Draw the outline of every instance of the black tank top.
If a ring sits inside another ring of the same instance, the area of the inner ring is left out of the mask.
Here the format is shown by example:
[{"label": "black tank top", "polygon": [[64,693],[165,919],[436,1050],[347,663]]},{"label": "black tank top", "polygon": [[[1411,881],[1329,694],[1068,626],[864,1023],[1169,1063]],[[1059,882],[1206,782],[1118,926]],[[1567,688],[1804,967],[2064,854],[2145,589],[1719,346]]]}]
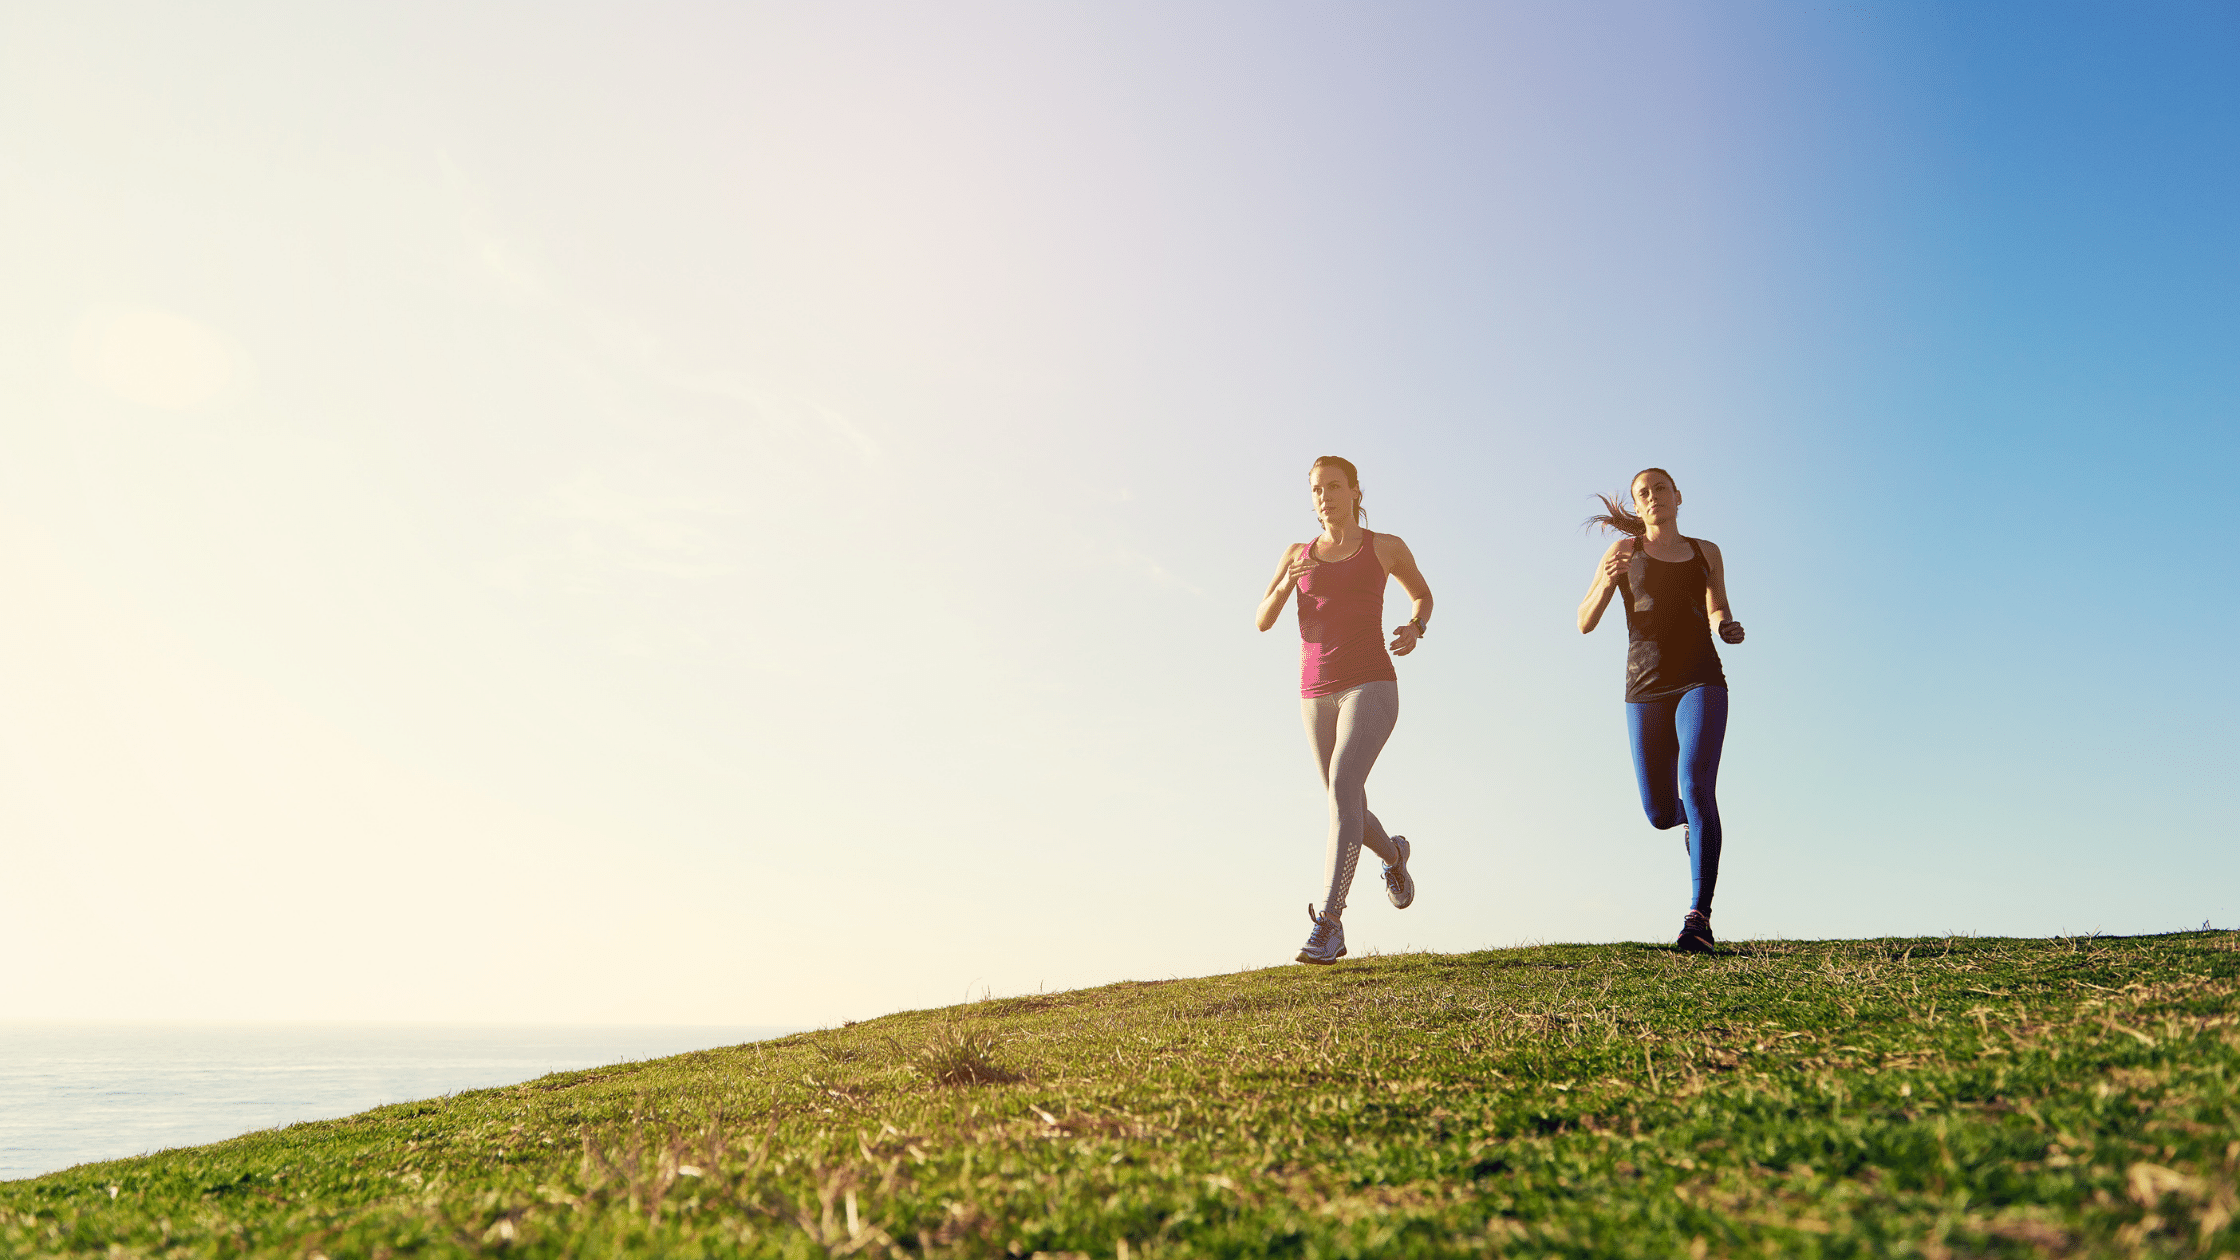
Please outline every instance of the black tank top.
[{"label": "black tank top", "polygon": [[1639,703],[1668,699],[1700,686],[1727,686],[1722,667],[1714,646],[1706,606],[1708,570],[1700,543],[1688,538],[1693,553],[1688,560],[1667,563],[1645,555],[1644,591],[1633,591],[1629,573],[1619,576],[1617,594],[1625,605],[1629,639],[1625,701]]}]

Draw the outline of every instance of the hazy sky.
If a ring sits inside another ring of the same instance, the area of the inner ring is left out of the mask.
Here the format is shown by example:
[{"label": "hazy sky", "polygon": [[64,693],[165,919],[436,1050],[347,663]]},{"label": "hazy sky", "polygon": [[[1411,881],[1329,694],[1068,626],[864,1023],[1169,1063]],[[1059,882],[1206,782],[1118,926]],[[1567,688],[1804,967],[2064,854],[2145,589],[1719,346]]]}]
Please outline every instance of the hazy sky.
[{"label": "hazy sky", "polygon": [[1296,630],[1251,631],[1251,609],[1284,544],[1309,538],[1308,462],[1331,452],[1361,465],[1370,525],[1407,538],[1439,599],[1370,800],[1417,848],[1417,906],[1391,912],[1366,862],[1347,927],[1354,951],[1670,937],[1687,902],[1682,846],[1640,819],[1625,742],[1621,624],[1582,639],[1572,620],[1602,542],[1577,528],[1594,493],[1653,463],[1677,475],[1687,531],[1721,543],[1748,643],[1730,650],[1722,936],[2137,932],[2239,920],[2228,482],[2240,443],[2240,13],[2233,4],[1285,4],[8,5],[0,21],[0,942],[0,1010],[17,1017],[823,1022],[995,994],[1284,963],[1318,889],[1324,814],[1296,707]]}]

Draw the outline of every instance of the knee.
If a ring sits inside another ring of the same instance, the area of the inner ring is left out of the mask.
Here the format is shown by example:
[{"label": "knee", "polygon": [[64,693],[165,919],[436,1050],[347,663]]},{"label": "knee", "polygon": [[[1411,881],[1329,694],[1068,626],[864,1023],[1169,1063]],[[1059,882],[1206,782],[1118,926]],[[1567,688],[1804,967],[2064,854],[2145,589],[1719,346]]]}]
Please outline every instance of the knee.
[{"label": "knee", "polygon": [[1707,783],[1700,784],[1685,780],[1681,782],[1679,797],[1687,812],[1699,818],[1716,818],[1717,806],[1714,789]]},{"label": "knee", "polygon": [[1688,821],[1687,811],[1678,800],[1660,807],[1651,807],[1645,811],[1650,822],[1655,829],[1666,830],[1682,825]]}]

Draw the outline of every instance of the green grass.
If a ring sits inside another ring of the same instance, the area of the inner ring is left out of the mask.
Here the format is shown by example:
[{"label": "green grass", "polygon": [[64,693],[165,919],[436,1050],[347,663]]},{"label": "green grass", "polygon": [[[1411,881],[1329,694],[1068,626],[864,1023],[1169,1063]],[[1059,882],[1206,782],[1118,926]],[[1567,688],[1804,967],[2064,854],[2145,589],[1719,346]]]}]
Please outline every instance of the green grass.
[{"label": "green grass", "polygon": [[573,1073],[0,1185],[0,1253],[216,1256],[523,1255],[1362,1255],[2200,1255],[2236,1253],[2240,942],[2229,932],[2123,939],[1757,942],[1702,959],[1648,946],[1549,946],[1457,955],[1408,955],[990,1001],[653,1062]]}]

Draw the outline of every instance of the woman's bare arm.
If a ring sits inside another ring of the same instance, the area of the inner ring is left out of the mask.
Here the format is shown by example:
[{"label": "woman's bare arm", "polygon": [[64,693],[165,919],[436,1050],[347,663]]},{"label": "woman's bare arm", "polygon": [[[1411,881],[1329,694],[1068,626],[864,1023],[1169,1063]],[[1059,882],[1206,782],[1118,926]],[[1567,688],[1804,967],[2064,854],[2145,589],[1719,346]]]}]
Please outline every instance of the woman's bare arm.
[{"label": "woman's bare arm", "polygon": [[1726,589],[1723,557],[1716,545],[1697,538],[1696,543],[1703,553],[1707,568],[1706,611],[1710,623],[1724,641],[1731,644],[1740,644],[1745,636],[1740,622],[1733,619]]},{"label": "woman's bare arm", "polygon": [[1598,563],[1593,581],[1578,610],[1578,627],[1582,634],[1592,632],[1597,626],[1616,589],[1617,580],[1626,573],[1637,540],[1626,536],[1613,542]]},{"label": "woman's bare arm", "polygon": [[1395,628],[1390,649],[1395,655],[1408,655],[1423,635],[1416,623],[1428,624],[1433,608],[1432,594],[1410,550],[1402,539],[1393,534],[1376,534],[1377,559],[1388,575],[1398,580],[1412,600],[1411,622]]},{"label": "woman's bare arm", "polygon": [[1303,544],[1292,544],[1287,547],[1276,571],[1259,605],[1256,624],[1258,630],[1264,632],[1272,627],[1302,577],[1319,563],[1312,558],[1310,546]]}]

